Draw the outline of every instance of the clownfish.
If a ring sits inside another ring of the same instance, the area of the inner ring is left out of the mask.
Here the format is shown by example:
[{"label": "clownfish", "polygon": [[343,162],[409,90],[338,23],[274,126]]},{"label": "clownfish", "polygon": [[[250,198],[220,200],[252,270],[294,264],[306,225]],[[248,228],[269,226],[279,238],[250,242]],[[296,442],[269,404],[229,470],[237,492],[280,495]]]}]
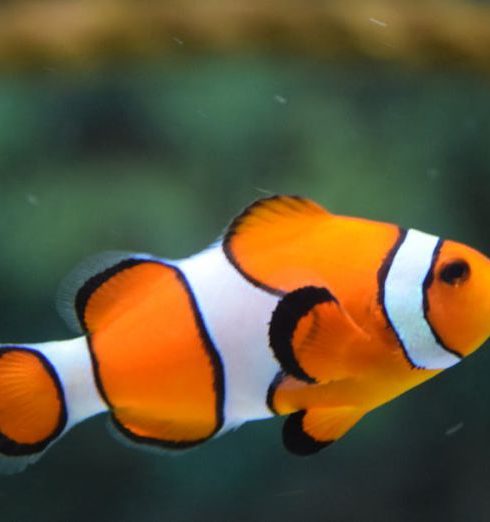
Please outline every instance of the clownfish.
[{"label": "clownfish", "polygon": [[455,364],[481,346],[490,335],[490,259],[470,247],[411,229],[365,219],[334,215],[313,201],[294,196],[275,196],[255,202],[234,219],[220,240],[195,256],[173,261],[146,254],[113,254],[88,262],[69,276],[61,291],[62,313],[71,325],[75,322],[82,334],[75,339],[37,344],[4,344],[0,346],[0,472],[16,472],[33,462],[72,427],[92,416],[106,411],[118,436],[134,446],[178,451],[196,446],[248,421],[286,415],[282,438],[287,450],[300,455],[313,454],[340,438],[370,411]]}]

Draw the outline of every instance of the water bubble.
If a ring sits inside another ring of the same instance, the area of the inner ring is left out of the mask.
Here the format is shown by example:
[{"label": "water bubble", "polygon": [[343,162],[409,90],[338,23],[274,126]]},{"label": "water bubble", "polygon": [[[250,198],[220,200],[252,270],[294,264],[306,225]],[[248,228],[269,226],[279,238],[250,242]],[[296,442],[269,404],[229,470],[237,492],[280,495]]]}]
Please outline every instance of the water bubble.
[{"label": "water bubble", "polygon": [[439,169],[432,167],[428,169],[427,170],[427,175],[430,180],[434,180],[441,176],[439,175],[441,174]]},{"label": "water bubble", "polygon": [[277,94],[275,95],[274,96],[274,100],[278,103],[282,105],[286,105],[288,102],[287,98],[281,95]]},{"label": "water bubble", "polygon": [[39,200],[38,196],[32,193],[28,193],[26,196],[26,199],[29,204],[33,206],[38,206],[39,204]]}]

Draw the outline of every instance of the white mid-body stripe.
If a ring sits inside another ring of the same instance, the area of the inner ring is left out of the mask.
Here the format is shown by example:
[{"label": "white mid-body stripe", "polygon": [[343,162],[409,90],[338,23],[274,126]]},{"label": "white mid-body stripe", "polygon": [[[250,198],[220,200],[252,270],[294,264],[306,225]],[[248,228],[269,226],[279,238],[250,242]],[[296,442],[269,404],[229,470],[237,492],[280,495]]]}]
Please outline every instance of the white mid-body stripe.
[{"label": "white mid-body stripe", "polygon": [[447,368],[459,362],[460,358],[447,350],[438,342],[425,318],[424,309],[424,281],[431,267],[435,250],[439,241],[437,237],[410,229],[395,255],[385,281],[384,294],[384,304],[387,315],[401,342],[408,357],[416,367],[434,370]]},{"label": "white mid-body stripe", "polygon": [[79,337],[72,340],[23,345],[22,346],[31,347],[45,355],[54,368],[62,385],[67,408],[67,422],[64,432],[68,431],[71,427],[85,419],[108,409],[98,392],[94,377],[92,365],[86,337]]},{"label": "white mid-body stripe", "polygon": [[242,277],[224,256],[220,243],[194,256],[174,263],[180,268],[185,275],[194,294],[201,314],[210,336],[222,360],[225,380],[224,424],[222,431],[235,427],[248,420],[270,417],[272,413],[267,406],[266,400],[269,387],[280,368],[269,347],[268,334],[269,321],[279,298],[256,287]]}]

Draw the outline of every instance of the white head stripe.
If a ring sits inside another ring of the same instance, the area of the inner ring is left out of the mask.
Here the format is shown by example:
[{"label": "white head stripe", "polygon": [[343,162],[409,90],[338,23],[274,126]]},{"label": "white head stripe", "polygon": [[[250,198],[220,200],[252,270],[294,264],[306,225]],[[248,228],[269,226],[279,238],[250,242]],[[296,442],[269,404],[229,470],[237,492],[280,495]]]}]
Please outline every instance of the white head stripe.
[{"label": "white head stripe", "polygon": [[384,286],[384,306],[386,314],[402,345],[407,356],[416,367],[434,370],[447,368],[459,362],[460,358],[446,349],[439,343],[426,319],[424,312],[424,281],[431,268],[433,258],[439,239],[434,236],[410,229],[396,252],[388,271]]}]

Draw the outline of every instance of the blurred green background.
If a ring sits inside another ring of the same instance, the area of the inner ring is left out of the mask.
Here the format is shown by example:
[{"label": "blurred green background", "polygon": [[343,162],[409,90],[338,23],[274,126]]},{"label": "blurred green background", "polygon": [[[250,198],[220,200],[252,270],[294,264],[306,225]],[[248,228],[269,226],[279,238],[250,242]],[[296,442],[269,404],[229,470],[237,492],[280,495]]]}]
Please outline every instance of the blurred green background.
[{"label": "blurred green background", "polygon": [[[1,341],[43,341],[72,336],[56,314],[54,303],[58,282],[80,259],[102,250],[148,251],[166,257],[184,257],[203,248],[218,236],[231,218],[252,200],[270,193],[294,193],[313,198],[336,212],[394,222],[472,244],[488,254],[490,249],[490,103],[488,78],[470,72],[421,70],[372,62],[331,62],[297,56],[238,53],[231,54],[159,59],[70,72],[57,67],[0,76],[0,332]],[[468,360],[368,416],[342,440],[316,457],[302,459],[290,455],[281,447],[281,419],[248,424],[236,432],[175,458],[131,450],[112,440],[101,416],[74,429],[36,464],[21,475],[0,478],[0,517],[2,521],[265,521],[490,521],[490,382],[490,353],[483,349]]]}]

